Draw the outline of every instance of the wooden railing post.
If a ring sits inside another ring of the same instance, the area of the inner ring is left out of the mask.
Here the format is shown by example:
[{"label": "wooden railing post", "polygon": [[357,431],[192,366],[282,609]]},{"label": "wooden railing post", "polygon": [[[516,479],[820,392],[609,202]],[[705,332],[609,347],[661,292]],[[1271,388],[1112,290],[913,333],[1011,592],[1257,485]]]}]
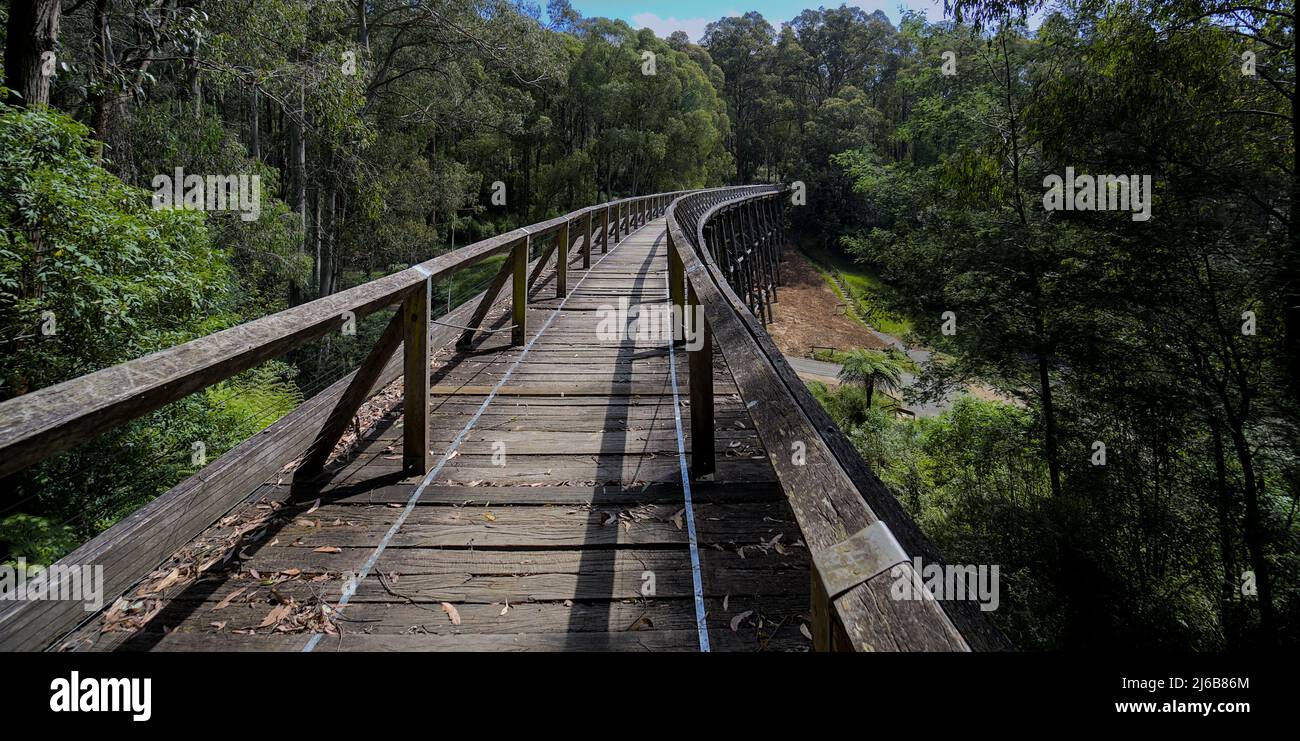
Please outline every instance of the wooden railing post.
[{"label": "wooden railing post", "polygon": [[563,298],[567,295],[567,291],[569,239],[570,229],[567,219],[556,233],[557,263],[557,274],[556,297]]},{"label": "wooden railing post", "polygon": [[623,232],[624,204],[620,203],[615,205],[614,222],[614,229],[613,233],[614,239],[615,246],[622,240]]},{"label": "wooden railing post", "polygon": [[602,254],[606,254],[609,252],[610,228],[610,208],[607,207],[601,210],[601,232],[602,236],[601,240]]},{"label": "wooden railing post", "polygon": [[685,297],[685,284],[684,265],[675,247],[675,242],[670,229],[667,233],[667,245],[669,260],[669,288],[670,300],[675,313],[673,327],[675,341],[679,334],[684,338],[686,328]]},{"label": "wooden railing post", "polygon": [[822,578],[814,564],[810,563],[811,597],[810,601],[811,615],[812,650],[816,652],[853,652],[853,647],[830,599],[825,590]]},{"label": "wooden railing post", "polygon": [[[688,343],[692,340],[699,345],[698,349],[688,352],[688,364],[692,451],[691,458],[691,477],[697,479],[714,474],[716,467],[714,436],[715,432],[714,411],[712,344],[711,330],[706,319],[699,322],[701,336],[697,338],[687,337]],[[686,287],[689,298],[689,311],[693,313],[703,311],[694,289],[688,282]]]},{"label": "wooden railing post", "polygon": [[748,261],[748,272],[751,289],[751,300],[755,315],[765,327],[766,321],[763,308],[763,296],[761,267],[757,247],[757,242],[749,218],[748,201],[736,208],[736,215],[738,227],[746,246],[745,250]]},{"label": "wooden railing post", "polygon": [[772,299],[772,278],[771,267],[767,248],[768,240],[761,221],[759,204],[755,201],[748,201],[745,206],[745,216],[751,226],[752,234],[751,240],[756,261],[756,271],[759,275],[760,288],[759,292],[760,308],[760,318],[765,326],[773,320],[771,303]]},{"label": "wooden railing post", "polygon": [[582,254],[583,260],[582,265],[584,270],[590,269],[591,263],[593,232],[593,219],[591,211],[587,211],[583,221],[582,228],[585,235],[583,252]]},{"label": "wooden railing post", "polygon": [[773,269],[774,299],[775,301],[775,288],[781,284],[780,271],[780,240],[778,224],[777,197],[771,197],[763,201],[763,212],[769,238],[769,248]]},{"label": "wooden railing post", "polygon": [[752,313],[753,309],[753,299],[752,288],[748,274],[748,265],[745,240],[740,232],[737,217],[736,210],[733,206],[720,215],[725,229],[734,280],[734,286],[738,295],[744,300],[745,304]]},{"label": "wooden railing post", "polygon": [[528,284],[527,267],[531,240],[530,236],[517,242],[512,250],[511,257],[514,265],[512,295],[512,344],[516,346],[522,346],[526,341],[527,300]]},{"label": "wooden railing post", "polygon": [[[781,257],[787,244],[787,236],[785,226],[784,208],[781,197],[778,196],[773,198],[773,208],[777,234],[777,250],[778,266]],[[779,268],[778,270],[778,280],[779,278]]]},{"label": "wooden railing post", "polygon": [[729,284],[735,286],[734,264],[729,253],[729,243],[725,231],[722,227],[723,217],[720,215],[706,224],[712,236],[710,242],[714,249],[714,260],[721,268]]},{"label": "wooden railing post", "polygon": [[422,474],[428,471],[430,464],[430,451],[428,441],[428,428],[429,378],[431,366],[429,335],[432,280],[427,280],[404,300],[401,309],[403,317],[404,383],[403,469],[407,474]]}]

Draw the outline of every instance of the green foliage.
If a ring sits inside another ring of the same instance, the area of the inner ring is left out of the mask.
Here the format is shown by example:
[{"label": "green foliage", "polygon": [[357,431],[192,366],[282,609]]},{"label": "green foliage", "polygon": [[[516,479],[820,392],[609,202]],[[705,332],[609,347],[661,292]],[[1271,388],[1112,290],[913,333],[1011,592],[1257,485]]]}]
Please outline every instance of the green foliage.
[{"label": "green foliage", "polygon": [[872,328],[901,339],[908,338],[912,332],[912,320],[898,310],[898,304],[890,295],[893,289],[886,283],[865,263],[854,261],[853,255],[862,253],[861,236],[847,235],[840,240],[846,252],[841,252],[829,247],[824,247],[809,238],[809,243],[801,246],[801,250],[812,262],[815,269],[823,276],[833,292],[847,305],[850,314]]},{"label": "green foliage", "polygon": [[891,348],[885,351],[857,350],[849,353],[844,360],[838,377],[842,382],[862,387],[866,392],[867,405],[870,405],[875,389],[890,392],[899,389],[901,382],[901,378],[907,366],[906,358],[898,351]]},{"label": "green foliage", "polygon": [[[228,312],[231,277],[226,254],[212,247],[201,214],[152,208],[149,192],[126,185],[99,165],[87,129],[57,112],[0,107],[0,287],[0,326],[5,327],[4,395],[11,396],[147,354],[217,330],[234,322]],[[201,440],[212,458],[250,436],[298,402],[297,390],[279,379],[293,374],[287,367],[263,366],[201,395],[184,400],[6,480],[15,502],[27,512],[6,510],[2,539],[9,553],[46,563],[135,509],[193,471],[192,444]]]},{"label": "green foliage", "polygon": [[[28,566],[38,565],[47,566],[75,547],[78,541],[75,533],[67,525],[57,525],[49,519],[20,513],[0,518],[0,542],[6,543],[10,553],[23,556]],[[15,561],[5,561],[3,565],[14,566]]]},{"label": "green foliage", "polygon": [[250,175],[260,179],[260,219],[246,220],[233,213],[209,213],[205,221],[212,243],[224,246],[232,268],[241,278],[234,282],[225,309],[235,316],[260,316],[285,308],[290,283],[307,284],[312,273],[312,260],[299,249],[302,238],[301,223],[289,210],[281,196],[280,175],[276,169],[250,158],[244,145],[216,114],[178,111],[174,105],[161,103],[139,106],[132,111],[123,149],[112,163],[123,176],[150,187],[157,174],[171,175],[177,167],[190,174]]},{"label": "green foliage", "polygon": [[0,105],[0,322],[7,346],[1,395],[11,396],[138,356],[220,328],[227,321],[218,312],[228,274],[223,254],[211,245],[201,217],[191,212],[152,209],[148,192],[125,185],[99,165],[85,127],[54,111],[32,111]]},{"label": "green foliage", "polygon": [[[827,400],[886,479],[953,559],[1003,564],[1016,605],[996,618],[1024,645],[1048,647],[1121,644],[1206,649],[1296,641],[1296,525],[1292,513],[1297,479],[1297,413],[1279,357],[1279,283],[1288,237],[1275,205],[1279,192],[1294,200],[1295,182],[1275,165],[1292,157],[1294,133],[1283,118],[1290,105],[1273,84],[1243,76],[1235,60],[1242,41],[1202,15],[1200,4],[1083,4],[1048,19],[1033,37],[998,2],[960,4],[986,31],[905,21],[902,36],[926,54],[899,74],[909,111],[893,129],[890,146],[869,145],[833,158],[852,180],[865,222],[841,243],[889,282],[888,308],[915,318],[917,335],[946,359],[929,366],[921,387],[933,395],[975,378],[1019,402],[995,414],[965,401],[937,420],[895,422]],[[1081,172],[1154,175],[1155,218],[1136,222],[1125,212],[1044,210],[1044,175],[1064,175],[1067,165]],[[1239,587],[1245,571],[1267,576],[1269,595],[1243,596]],[[940,49],[959,49],[957,76],[935,74]],[[1246,308],[1274,318],[1255,334],[1243,334],[1241,317]],[[956,316],[956,334],[942,332],[946,311]],[[1264,75],[1295,75],[1285,60]],[[1098,466],[1095,443],[1106,445],[1107,462]],[[1283,33],[1262,21],[1259,35]]]}]

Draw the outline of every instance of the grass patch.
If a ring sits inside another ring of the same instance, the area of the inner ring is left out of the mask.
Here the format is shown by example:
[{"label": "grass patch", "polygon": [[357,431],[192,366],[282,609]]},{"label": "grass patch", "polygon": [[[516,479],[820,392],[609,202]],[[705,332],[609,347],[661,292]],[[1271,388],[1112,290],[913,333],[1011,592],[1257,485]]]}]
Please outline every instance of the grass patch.
[{"label": "grass patch", "polygon": [[911,319],[886,309],[891,288],[877,275],[845,254],[819,246],[807,246],[799,248],[826,280],[836,294],[850,309],[850,315],[874,329],[902,339],[911,333],[913,327]]},{"label": "grass patch", "polygon": [[812,359],[823,362],[827,362],[840,364],[844,363],[850,353],[846,351],[822,348],[823,349],[814,349]]},{"label": "grass patch", "polygon": [[[817,361],[844,364],[851,352],[825,348],[813,349],[812,359]],[[911,373],[918,374],[921,372],[921,368],[913,361],[904,354],[900,353],[899,359],[906,370]]]}]

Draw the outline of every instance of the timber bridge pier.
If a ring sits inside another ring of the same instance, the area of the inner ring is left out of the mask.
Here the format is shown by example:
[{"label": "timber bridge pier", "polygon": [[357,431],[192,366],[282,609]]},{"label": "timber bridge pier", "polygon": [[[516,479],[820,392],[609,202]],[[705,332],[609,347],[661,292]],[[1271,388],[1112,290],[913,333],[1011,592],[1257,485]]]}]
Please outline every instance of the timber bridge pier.
[{"label": "timber bridge pier", "polygon": [[[783,360],[765,329],[779,290],[787,189],[768,185],[655,194],[593,206],[473,244],[386,277],[138,359],[0,403],[0,477],[11,474],[341,329],[350,318],[391,311],[386,327],[360,367],[59,561],[103,567],[104,606],[97,614],[67,599],[0,604],[0,649],[98,651],[757,651],[967,651],[1011,648],[973,602],[894,599],[890,587],[916,556],[932,564],[943,559]],[[485,292],[439,317],[432,284],[498,255],[505,258]],[[643,311],[668,309],[694,332],[599,334],[596,325],[621,300]]]}]

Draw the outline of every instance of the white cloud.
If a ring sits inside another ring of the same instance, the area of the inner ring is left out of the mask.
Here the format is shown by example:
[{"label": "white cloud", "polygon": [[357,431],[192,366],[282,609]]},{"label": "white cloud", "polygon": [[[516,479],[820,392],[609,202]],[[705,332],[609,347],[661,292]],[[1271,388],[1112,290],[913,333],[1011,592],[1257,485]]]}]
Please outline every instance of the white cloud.
[{"label": "white cloud", "polygon": [[[693,42],[698,42],[703,35],[708,24],[718,19],[714,18],[699,18],[679,19],[675,17],[662,18],[651,12],[635,14],[631,17],[632,25],[637,28],[648,28],[661,38],[666,38],[676,31],[684,31]],[[738,15],[736,12],[727,15]]]}]

